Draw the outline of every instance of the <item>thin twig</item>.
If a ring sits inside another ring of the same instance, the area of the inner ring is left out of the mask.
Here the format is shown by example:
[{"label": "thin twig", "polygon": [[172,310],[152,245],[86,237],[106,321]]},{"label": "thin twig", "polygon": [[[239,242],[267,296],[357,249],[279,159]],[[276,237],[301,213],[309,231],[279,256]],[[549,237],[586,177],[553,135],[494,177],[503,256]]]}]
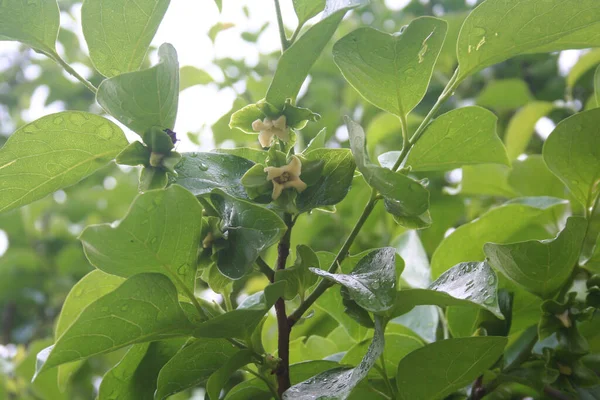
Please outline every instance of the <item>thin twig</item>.
[{"label": "thin twig", "polygon": [[282,49],[282,53],[283,52],[289,47],[289,43],[286,36],[285,29],[282,16],[279,0],[274,0],[275,8],[276,12],[279,31]]}]

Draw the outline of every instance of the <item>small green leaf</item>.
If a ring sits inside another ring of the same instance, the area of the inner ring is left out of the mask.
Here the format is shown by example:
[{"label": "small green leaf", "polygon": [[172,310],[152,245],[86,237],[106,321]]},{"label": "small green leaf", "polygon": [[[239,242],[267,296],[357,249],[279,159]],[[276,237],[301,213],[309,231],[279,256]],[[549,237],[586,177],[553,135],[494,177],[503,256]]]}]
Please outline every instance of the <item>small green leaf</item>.
[{"label": "small green leaf", "polygon": [[5,0],[0,3],[0,40],[9,40],[18,41],[27,45],[38,51],[50,56],[56,54],[55,45],[57,39],[60,26],[60,11],[56,0],[32,0],[25,2],[22,0]]},{"label": "small green leaf", "polygon": [[220,393],[232,376],[237,370],[253,361],[253,352],[249,350],[241,350],[230,358],[217,370],[210,376],[206,384],[206,390],[208,395],[211,400],[213,399],[218,400]]},{"label": "small green leaf", "polygon": [[126,73],[103,81],[100,85],[96,97],[97,101],[107,112],[129,128],[141,136],[147,131],[154,126],[164,129],[173,129],[177,113],[179,90],[179,67],[177,59],[177,54],[173,46],[169,44],[162,44],[158,51],[160,62],[155,66],[144,70]]},{"label": "small green leaf", "polygon": [[395,248],[388,247],[371,251],[359,261],[357,265],[350,274],[335,274],[315,268],[310,269],[313,273],[326,278],[347,288],[351,297],[356,303],[367,311],[376,312],[382,312],[387,310],[393,306],[394,302],[396,283],[396,265],[395,261],[396,255]]},{"label": "small green leaf", "polygon": [[504,243],[530,239],[545,239],[552,235],[546,230],[546,226],[556,210],[564,208],[567,202],[561,199],[545,197],[534,197],[513,200],[489,211],[477,219],[459,227],[442,241],[432,256],[431,264],[433,277],[438,277],[445,271],[455,264],[472,260],[483,260],[485,256],[483,249],[485,243],[491,242]]},{"label": "small green leaf", "polygon": [[73,185],[105,165],[127,146],[127,140],[119,127],[105,118],[85,112],[68,111],[48,115],[22,127],[14,133],[0,150],[0,212],[7,211],[28,204],[60,189]]},{"label": "small green leaf", "polygon": [[299,25],[303,25],[307,21],[315,16],[319,13],[325,8],[326,0],[293,0],[293,4],[295,12],[298,18]]},{"label": "small green leaf", "polygon": [[[226,30],[234,27],[235,25],[233,23],[225,22],[217,22],[215,25],[211,26],[211,27],[208,32],[208,36],[213,43],[213,45],[219,33]],[[222,0],[216,0],[217,3],[220,4]]]},{"label": "small green leaf", "polygon": [[304,245],[298,245],[296,248],[296,259],[293,266],[275,272],[275,281],[285,281],[286,283],[284,298],[287,300],[293,300],[298,294],[303,301],[304,294],[310,287],[316,283],[318,279],[316,275],[310,272],[309,268],[320,268],[320,263],[318,258],[314,251],[309,247]]},{"label": "small green leaf", "polygon": [[380,317],[375,317],[375,329],[373,339],[365,355],[362,360],[356,368],[349,369],[345,368],[338,368],[323,372],[288,389],[283,395],[283,400],[309,400],[320,399],[342,400],[348,398],[351,392],[363,379],[367,377],[369,371],[375,364],[383,352],[385,343],[384,334],[384,327]]},{"label": "small green leaf", "polygon": [[[516,3],[504,0],[487,0],[469,14],[462,27],[457,44],[457,53],[460,69],[459,80],[484,68],[503,61],[520,54],[536,52],[547,52],[578,48],[593,47],[585,40],[580,41],[576,46],[570,41],[562,41],[579,32],[589,30],[596,32],[600,19],[600,9],[596,0],[548,0],[541,3],[537,0],[522,0]],[[594,40],[593,35],[587,33],[582,39]]]},{"label": "small green leaf", "polygon": [[600,122],[600,109],[591,109],[574,115],[562,121],[558,125],[545,142],[543,150],[543,157],[550,170],[564,183],[579,202],[586,208],[590,207],[600,193],[600,137],[597,133]]},{"label": "small green leaf", "polygon": [[174,337],[190,335],[193,328],[179,305],[177,292],[170,280],[161,274],[137,274],[128,279],[116,289],[89,305],[57,340],[55,345],[38,354],[38,374],[50,368],[69,362],[87,358],[95,355],[109,352],[133,344]]},{"label": "small green leaf", "polygon": [[326,128],[322,128],[318,133],[309,143],[303,152],[303,154],[308,154],[310,151],[322,148],[324,148],[326,143],[327,137],[327,133]]},{"label": "small green leaf", "polygon": [[195,67],[191,66],[185,66],[180,68],[180,85],[179,90],[182,91],[190,87],[198,85],[206,85],[215,81],[212,76],[205,71]]},{"label": "small green leaf", "polygon": [[596,70],[594,76],[594,88],[596,104],[600,106],[600,65]]},{"label": "small green leaf", "polygon": [[203,383],[209,378],[211,374],[223,366],[227,361],[231,357],[240,350],[224,339],[211,339],[203,338],[188,342],[174,357],[169,360],[161,370],[158,376],[157,387],[155,399],[162,400],[174,394]]},{"label": "small green leaf", "polygon": [[359,28],[343,38],[334,45],[333,53],[335,62],[348,82],[367,100],[376,106],[395,115],[405,117],[421,101],[427,90],[434,66],[444,42],[448,24],[445,21],[431,17],[422,17],[414,20],[398,34],[392,35],[378,31],[372,28]]},{"label": "small green leaf", "polygon": [[176,185],[164,190],[152,191],[139,195],[134,201],[129,212],[118,225],[105,224],[88,226],[80,236],[86,254],[91,264],[106,272],[124,277],[129,277],[142,272],[152,272],[161,273],[169,277],[180,291],[188,293],[194,289],[198,245],[201,241],[202,219],[202,208],[194,196],[181,187]]},{"label": "small green leaf", "polygon": [[310,162],[315,162],[323,161],[322,170],[319,178],[315,183],[311,183],[308,188],[298,195],[296,199],[296,204],[299,212],[307,212],[314,208],[335,205],[344,199],[350,189],[356,166],[351,151],[344,149],[317,149],[306,153],[305,158]]},{"label": "small green leaf", "polygon": [[477,104],[482,106],[503,112],[521,107],[526,105],[534,98],[526,82],[520,79],[505,79],[503,80],[493,80],[488,83],[476,99]]},{"label": "small green leaf", "polygon": [[191,192],[196,196],[201,196],[209,193],[214,189],[221,189],[231,196],[244,199],[249,199],[241,183],[241,179],[244,175],[255,163],[236,155],[212,153],[182,153],[182,159],[175,169],[177,176],[171,179],[171,182],[182,186]]},{"label": "small green leaf", "polygon": [[[388,376],[393,376],[396,374],[397,366],[401,359],[411,352],[424,346],[423,342],[419,339],[415,337],[406,335],[391,333],[386,333],[384,338],[386,347],[385,354],[385,368]],[[368,338],[361,341],[349,349],[340,361],[343,364],[358,366],[368,350],[371,338]],[[372,368],[369,375],[376,378],[380,371],[375,372]]]},{"label": "small green leaf", "polygon": [[428,126],[423,135],[416,143],[410,151],[405,165],[410,165],[413,171],[427,171],[448,170],[471,164],[510,164],[504,147],[496,131],[497,117],[491,112],[481,107],[466,107],[451,111],[437,118]]},{"label": "small green leaf", "polygon": [[600,50],[595,49],[581,56],[577,62],[569,72],[567,76],[567,90],[572,91],[575,86],[582,77],[589,71],[596,68],[600,63]]},{"label": "small green leaf", "polygon": [[183,338],[136,344],[131,347],[121,361],[104,375],[98,393],[98,400],[127,400],[150,399],[154,398],[158,375],[163,366],[178,352],[185,342]]},{"label": "small green leaf", "polygon": [[281,238],[287,229],[286,225],[280,217],[272,211],[257,205],[235,198],[217,190],[211,194],[210,199],[222,218],[221,229],[225,237],[218,241],[219,249],[216,254],[216,262],[219,269],[224,275],[232,279],[239,279],[251,270],[253,264],[261,252],[273,245]]},{"label": "small green leaf", "polygon": [[361,172],[366,182],[372,187],[379,191],[389,202],[389,209],[393,211],[395,216],[404,217],[419,217],[427,211],[429,204],[429,192],[418,182],[400,173],[374,165],[369,158],[366,149],[366,140],[364,132],[361,126],[350,119],[346,117],[346,122],[349,132],[351,149],[355,159],[358,170]]},{"label": "small green leaf", "polygon": [[[54,337],[59,338],[67,329],[79,316],[86,307],[95,301],[114,290],[122,284],[125,279],[114,275],[110,275],[100,270],[94,270],[85,276],[78,282],[73,287],[67,296],[63,304],[60,315],[57,320]],[[84,361],[78,361],[67,364],[59,365],[57,380],[59,387],[64,391],[72,377],[82,365]]]},{"label": "small green leaf", "polygon": [[169,6],[170,0],[138,0],[134,2],[125,2],[117,0],[85,0],[81,12],[83,33],[88,46],[91,60],[95,68],[104,76],[111,77],[139,69],[145,57],[151,42]]},{"label": "small green leaf", "polygon": [[484,247],[484,252],[492,264],[506,276],[518,285],[543,298],[549,298],[559,290],[571,273],[578,260],[586,230],[587,224],[586,219],[579,217],[572,217],[567,220],[566,226],[555,239],[538,241],[528,241],[504,245],[492,243],[487,243]]},{"label": "small green leaf", "polygon": [[391,245],[401,257],[404,261],[406,265],[401,275],[402,280],[412,287],[421,288],[428,287],[431,282],[431,270],[430,265],[425,248],[424,248],[418,233],[414,229],[403,233],[392,240]]},{"label": "small green leaf", "polygon": [[265,118],[276,119],[282,115],[286,116],[286,126],[296,129],[301,129],[305,127],[308,121],[317,121],[321,116],[306,108],[298,107],[294,106],[288,99],[281,107],[276,107],[263,100],[257,102],[243,107],[232,114],[229,123],[230,128],[236,128],[248,134],[255,134],[259,133],[252,128],[252,123],[257,120],[262,120]]},{"label": "small green leaf", "polygon": [[439,400],[470,383],[492,366],[502,354],[507,341],[506,337],[493,337],[476,337],[451,339],[439,341],[428,345],[409,354],[400,361],[396,376],[399,398],[409,400],[416,399]]},{"label": "small green leaf", "polygon": [[539,119],[547,115],[556,107],[550,102],[535,101],[527,104],[512,117],[507,128],[504,140],[509,158],[510,160],[514,160],[525,151],[530,140],[534,132],[535,126]]},{"label": "small green leaf", "polygon": [[244,339],[249,338],[252,333],[264,316],[274,304],[278,298],[283,297],[285,286],[285,282],[277,282],[267,286],[263,292],[259,292],[252,295],[247,298],[234,310],[218,316],[200,324],[194,331],[194,336],[204,338],[227,338],[234,337]]},{"label": "small green leaf", "polygon": [[505,319],[499,308],[497,292],[498,288],[498,280],[496,274],[486,262],[464,262],[455,266],[444,273],[426,289],[402,289],[396,295],[394,308],[389,312],[390,318],[396,317],[405,314],[415,307],[421,305],[436,305],[441,307],[456,306],[462,306],[479,307],[488,310],[501,319]]},{"label": "small green leaf", "polygon": [[323,19],[311,27],[294,42],[280,57],[275,74],[264,99],[278,109],[282,108],[287,99],[294,101],[311,68],[316,61],[334,33],[347,11],[358,6],[357,1],[347,0],[327,0],[326,8]]}]

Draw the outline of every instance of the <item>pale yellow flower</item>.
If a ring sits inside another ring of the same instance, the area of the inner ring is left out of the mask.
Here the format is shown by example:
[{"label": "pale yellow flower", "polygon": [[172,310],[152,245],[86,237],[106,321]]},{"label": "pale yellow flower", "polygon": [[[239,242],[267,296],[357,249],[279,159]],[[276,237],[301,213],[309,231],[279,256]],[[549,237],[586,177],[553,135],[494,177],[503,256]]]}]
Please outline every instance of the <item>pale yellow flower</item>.
[{"label": "pale yellow flower", "polygon": [[289,164],[282,167],[268,167],[264,168],[264,172],[267,172],[267,180],[272,181],[273,185],[272,199],[275,200],[279,197],[284,189],[293,188],[300,192],[304,191],[308,186],[300,179],[302,165],[300,160],[297,156],[293,156]]},{"label": "pale yellow flower", "polygon": [[286,119],[285,115],[282,115],[274,120],[265,117],[262,121],[259,118],[252,123],[252,129],[259,132],[259,141],[262,147],[266,147],[270,146],[273,136],[276,136],[284,141],[289,141],[289,129],[286,124]]}]

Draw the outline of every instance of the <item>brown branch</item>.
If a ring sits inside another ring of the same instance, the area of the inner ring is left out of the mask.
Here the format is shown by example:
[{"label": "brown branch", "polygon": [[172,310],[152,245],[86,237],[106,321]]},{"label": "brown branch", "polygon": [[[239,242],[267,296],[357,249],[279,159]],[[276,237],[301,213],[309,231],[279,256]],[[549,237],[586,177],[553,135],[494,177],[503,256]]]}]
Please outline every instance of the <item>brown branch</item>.
[{"label": "brown branch", "polygon": [[[288,322],[285,305],[285,299],[279,298],[275,304],[275,308],[276,312],[278,329],[278,356],[280,360],[279,364],[275,372],[277,376],[278,386],[278,393],[280,397],[291,385],[289,373],[289,346],[291,326]],[[278,246],[278,255],[276,269],[281,270],[285,269],[287,258],[289,257],[291,233],[293,225],[292,215],[285,213],[284,220],[288,228],[281,240]]]}]

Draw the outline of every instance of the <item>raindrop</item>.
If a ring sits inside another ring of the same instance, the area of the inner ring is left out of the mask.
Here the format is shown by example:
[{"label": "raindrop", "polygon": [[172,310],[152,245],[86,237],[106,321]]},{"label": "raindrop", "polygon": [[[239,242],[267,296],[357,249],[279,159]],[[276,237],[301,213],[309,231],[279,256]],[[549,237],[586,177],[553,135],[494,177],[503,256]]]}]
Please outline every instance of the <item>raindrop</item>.
[{"label": "raindrop", "polygon": [[53,123],[57,125],[62,124],[64,120],[62,117],[56,117],[55,119],[54,117]]},{"label": "raindrop", "polygon": [[180,275],[185,275],[186,270],[187,268],[187,264],[182,264],[182,265],[178,267],[177,272]]},{"label": "raindrop", "polygon": [[200,162],[198,166],[200,170],[204,171],[208,170],[208,166],[205,164],[201,162]]}]

